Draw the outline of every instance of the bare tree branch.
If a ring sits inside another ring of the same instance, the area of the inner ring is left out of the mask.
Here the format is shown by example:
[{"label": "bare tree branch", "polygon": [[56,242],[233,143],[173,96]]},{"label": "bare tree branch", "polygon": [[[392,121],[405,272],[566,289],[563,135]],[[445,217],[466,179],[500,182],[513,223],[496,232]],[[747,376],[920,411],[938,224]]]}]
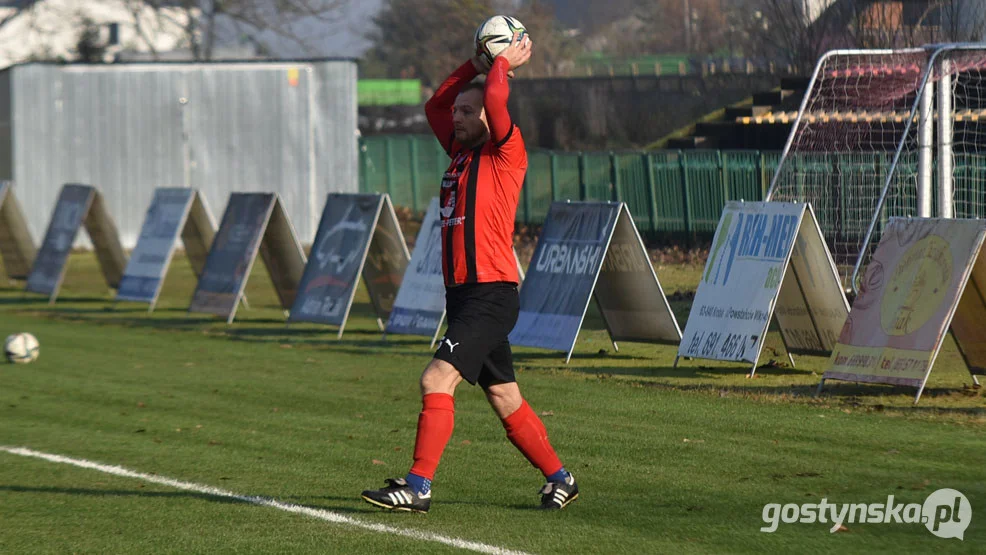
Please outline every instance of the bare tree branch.
[{"label": "bare tree branch", "polygon": [[301,30],[302,25],[313,25],[318,29],[340,21],[343,10],[353,0],[143,0],[144,4],[150,7],[161,16],[170,10],[181,9],[184,21],[178,22],[184,29],[184,40],[188,44],[194,59],[209,60],[214,56],[219,37],[220,20],[225,20],[227,26],[231,26],[240,34],[246,37],[249,43],[265,48],[261,35],[266,33],[292,42],[311,55],[317,54],[316,50]]}]

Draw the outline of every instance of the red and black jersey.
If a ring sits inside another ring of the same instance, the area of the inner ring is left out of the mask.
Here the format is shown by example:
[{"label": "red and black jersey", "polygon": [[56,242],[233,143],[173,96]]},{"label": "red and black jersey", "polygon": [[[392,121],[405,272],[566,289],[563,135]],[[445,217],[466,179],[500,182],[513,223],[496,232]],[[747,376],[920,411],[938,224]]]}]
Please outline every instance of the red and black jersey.
[{"label": "red and black jersey", "polygon": [[471,62],[467,62],[449,77],[426,105],[429,123],[452,160],[441,182],[440,205],[442,236],[443,271],[446,287],[468,283],[508,282],[519,283],[517,265],[513,249],[513,234],[519,197],[527,168],[526,148],[519,129],[512,124],[506,107],[508,94],[507,76],[510,64],[498,57],[487,77],[484,96],[484,105],[492,139],[470,150],[454,139],[451,108],[461,87],[477,75]]}]

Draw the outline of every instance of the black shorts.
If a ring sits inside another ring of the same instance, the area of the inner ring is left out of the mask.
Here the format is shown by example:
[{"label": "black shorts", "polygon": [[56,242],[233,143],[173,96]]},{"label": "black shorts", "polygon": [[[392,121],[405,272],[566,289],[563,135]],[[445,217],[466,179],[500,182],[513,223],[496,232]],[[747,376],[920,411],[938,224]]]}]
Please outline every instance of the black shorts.
[{"label": "black shorts", "polygon": [[519,296],[516,284],[505,282],[466,284],[446,289],[447,330],[434,356],[453,365],[466,381],[474,385],[478,384],[485,389],[491,384],[515,382],[515,377],[508,335],[516,323],[519,312]]}]

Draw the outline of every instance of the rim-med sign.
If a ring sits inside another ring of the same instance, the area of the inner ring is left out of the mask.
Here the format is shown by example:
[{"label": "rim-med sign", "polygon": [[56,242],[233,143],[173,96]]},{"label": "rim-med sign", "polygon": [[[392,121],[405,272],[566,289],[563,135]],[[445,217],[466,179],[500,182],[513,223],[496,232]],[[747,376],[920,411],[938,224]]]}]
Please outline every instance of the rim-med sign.
[{"label": "rim-med sign", "polygon": [[708,260],[702,275],[685,329],[678,356],[752,363],[754,372],[771,318],[776,316],[782,337],[789,352],[828,354],[849,309],[835,267],[824,241],[810,205],[801,203],[759,202],[733,202],[727,203],[720,220]]}]

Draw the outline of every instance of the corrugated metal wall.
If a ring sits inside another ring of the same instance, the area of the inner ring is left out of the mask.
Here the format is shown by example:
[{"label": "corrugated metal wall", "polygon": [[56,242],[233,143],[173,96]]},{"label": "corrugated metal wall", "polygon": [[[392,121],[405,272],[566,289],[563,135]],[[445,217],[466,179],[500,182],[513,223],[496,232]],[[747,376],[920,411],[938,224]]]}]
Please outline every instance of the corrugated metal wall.
[{"label": "corrugated metal wall", "polygon": [[191,186],[203,191],[217,222],[231,191],[274,191],[280,194],[302,242],[312,242],[328,191],[357,192],[357,138],[356,63],[349,60],[289,63],[69,65],[30,64],[14,67],[0,73],[0,177],[13,178],[33,235],[40,241],[63,182],[92,183],[104,193],[125,245],[132,248],[155,187]]}]

